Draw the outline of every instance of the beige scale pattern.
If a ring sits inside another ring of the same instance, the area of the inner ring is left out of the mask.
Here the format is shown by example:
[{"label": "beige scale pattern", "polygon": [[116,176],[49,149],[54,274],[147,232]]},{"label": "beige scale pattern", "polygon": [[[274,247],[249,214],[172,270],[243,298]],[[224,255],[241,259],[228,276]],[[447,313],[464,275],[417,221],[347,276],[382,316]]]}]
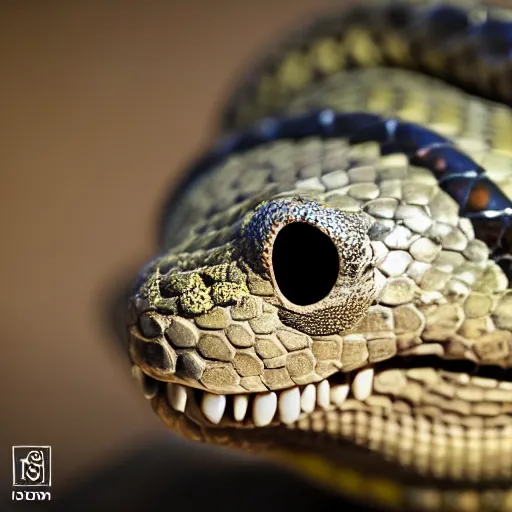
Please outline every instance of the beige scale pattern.
[{"label": "beige scale pattern", "polygon": [[[343,138],[325,140],[313,137],[298,141],[280,140],[230,157],[197,180],[191,190],[178,199],[178,214],[168,222],[168,248],[144,269],[142,284],[131,301],[128,314],[129,348],[134,374],[162,420],[171,428],[192,439],[276,454],[314,478],[345,493],[392,508],[410,510],[512,510],[512,383],[432,365],[393,365],[393,361],[435,360],[458,361],[499,368],[512,367],[512,290],[505,274],[491,258],[486,244],[476,238],[470,221],[459,216],[459,205],[440,189],[432,173],[410,164],[404,155],[381,156],[377,143],[351,145]],[[366,20],[367,26],[346,26],[342,37],[318,36],[296,50],[277,51],[273,66],[264,69],[251,98],[239,102],[237,125],[243,125],[267,112],[297,112],[319,107],[380,113],[422,124],[450,138],[486,169],[489,176],[512,198],[512,110],[503,104],[472,96],[438,79],[406,69],[385,68],[391,55],[405,68],[413,61],[403,37]],[[350,214],[364,214],[381,227],[382,237],[368,238],[373,258],[373,281],[379,296],[342,332],[308,333],[286,315],[286,304],[273,278],[255,271],[238,246],[238,236],[260,203],[282,197],[303,197]],[[440,54],[423,54],[432,69],[444,69]],[[476,61],[477,79],[485,82],[490,72]],[[325,77],[312,83],[313,69],[322,69]],[[347,59],[356,64],[360,69],[344,70]],[[504,71],[491,69],[494,78]],[[511,91],[503,88],[501,100]]]}]

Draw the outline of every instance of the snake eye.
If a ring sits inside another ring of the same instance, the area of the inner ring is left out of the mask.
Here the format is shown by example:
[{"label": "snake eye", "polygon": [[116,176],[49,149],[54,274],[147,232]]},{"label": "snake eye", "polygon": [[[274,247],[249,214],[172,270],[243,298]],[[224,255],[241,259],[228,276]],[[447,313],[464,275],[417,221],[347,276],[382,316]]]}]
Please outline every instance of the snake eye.
[{"label": "snake eye", "polygon": [[274,240],[272,252],[272,263],[275,280],[280,291],[287,300],[296,305],[305,306],[317,303],[328,295],[336,283],[340,270],[340,265],[338,251],[330,237],[313,225],[303,222],[291,222],[281,229]]}]

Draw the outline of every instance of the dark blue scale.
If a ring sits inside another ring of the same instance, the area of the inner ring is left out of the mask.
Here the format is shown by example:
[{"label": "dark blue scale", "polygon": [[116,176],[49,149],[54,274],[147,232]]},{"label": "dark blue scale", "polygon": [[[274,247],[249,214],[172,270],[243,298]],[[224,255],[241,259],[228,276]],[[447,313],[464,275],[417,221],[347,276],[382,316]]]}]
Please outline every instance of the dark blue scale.
[{"label": "dark blue scale", "polygon": [[512,37],[512,23],[508,21],[491,19],[472,27],[470,34],[477,38],[479,46],[483,49],[487,56],[494,60],[503,59],[511,59]]},{"label": "dark blue scale", "polygon": [[454,6],[442,5],[434,6],[427,10],[424,16],[419,16],[419,21],[427,28],[429,33],[434,34],[434,40],[441,41],[446,38],[461,37],[467,37],[469,41],[474,41],[477,48],[492,61],[512,58],[511,52],[512,46],[512,22],[505,20],[492,18],[492,11],[487,19],[478,23],[471,22],[468,11]]},{"label": "dark blue scale", "polygon": [[470,26],[471,25],[467,12],[460,9],[455,6],[449,5],[436,5],[428,9],[424,17],[421,21],[432,30],[434,30],[438,37],[451,37],[455,34],[465,33]]},{"label": "dark blue scale", "polygon": [[[512,255],[512,201],[485,174],[485,170],[459,149],[448,139],[420,125],[367,113],[338,113],[328,109],[297,116],[265,119],[248,129],[227,136],[193,167],[187,175],[187,180],[175,192],[174,197],[179,197],[195,179],[233,154],[249,150],[269,142],[286,139],[295,140],[316,136],[324,139],[346,137],[350,143],[377,142],[381,146],[381,154],[403,153],[408,157],[411,164],[429,169],[437,178],[441,188],[457,201],[462,215],[471,219],[477,237],[488,244],[493,258],[497,260],[512,282],[512,259],[506,255]],[[171,215],[174,201],[170,199],[165,217]]]}]

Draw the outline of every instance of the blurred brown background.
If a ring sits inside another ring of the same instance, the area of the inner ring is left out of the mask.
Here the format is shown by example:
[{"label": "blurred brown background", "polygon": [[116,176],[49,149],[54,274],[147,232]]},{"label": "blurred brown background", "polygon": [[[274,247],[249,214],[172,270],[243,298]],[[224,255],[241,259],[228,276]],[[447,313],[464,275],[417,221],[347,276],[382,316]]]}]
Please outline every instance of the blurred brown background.
[{"label": "blurred brown background", "polygon": [[130,449],[168,434],[132,382],[127,364],[102,322],[101,311],[106,293],[121,276],[153,255],[156,219],[167,190],[187,164],[211,143],[220,107],[242,69],[261,48],[285,28],[310,17],[324,5],[341,3],[327,0],[287,0],[104,1],[2,1],[0,5],[0,172],[1,274],[0,317],[1,325],[0,392],[0,489],[10,497],[12,444],[51,444],[53,451],[53,492],[57,495]]}]

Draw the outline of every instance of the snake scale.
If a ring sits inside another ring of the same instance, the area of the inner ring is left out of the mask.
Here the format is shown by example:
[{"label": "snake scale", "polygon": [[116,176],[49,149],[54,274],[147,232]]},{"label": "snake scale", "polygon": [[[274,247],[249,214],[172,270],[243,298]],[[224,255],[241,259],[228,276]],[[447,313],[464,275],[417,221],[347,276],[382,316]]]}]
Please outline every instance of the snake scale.
[{"label": "snake scale", "polygon": [[161,224],[159,253],[139,272],[130,298],[126,322],[132,370],[155,411],[169,428],[190,439],[265,453],[340,492],[387,510],[512,510],[512,86],[512,11],[496,7],[400,2],[366,2],[321,17],[273,45],[262,59],[247,72],[224,111],[221,140],[190,168],[168,199]]}]

